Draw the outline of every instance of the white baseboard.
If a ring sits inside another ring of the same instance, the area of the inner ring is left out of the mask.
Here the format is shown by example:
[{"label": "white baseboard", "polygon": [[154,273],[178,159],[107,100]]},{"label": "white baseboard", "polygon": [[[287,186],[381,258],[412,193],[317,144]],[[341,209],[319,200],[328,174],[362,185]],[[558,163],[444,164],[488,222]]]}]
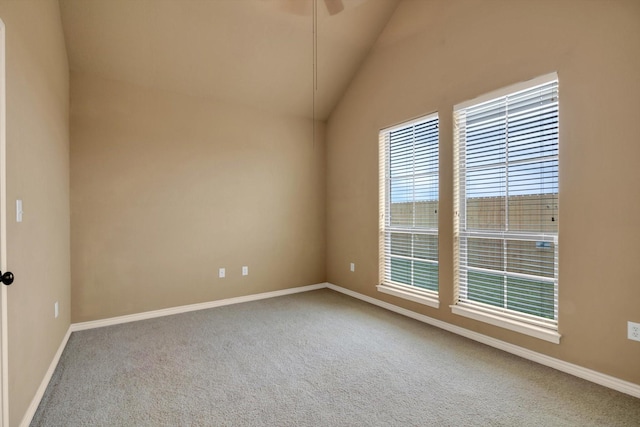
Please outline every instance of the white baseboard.
[{"label": "white baseboard", "polygon": [[35,414],[48,385],[57,366],[71,334],[71,327],[69,327],[49,367],[26,412],[19,426],[22,427],[28,427],[30,424]]},{"label": "white baseboard", "polygon": [[317,284],[263,293],[244,296],[196,304],[181,306],[129,315],[93,321],[71,324],[58,349],[37,391],[20,424],[20,427],[28,427],[32,420],[54,372],[59,362],[60,358],[72,332],[131,322],[141,320],[194,311],[275,297],[326,288],[328,284],[326,282]]},{"label": "white baseboard", "polygon": [[327,288],[414,319],[524,358],[629,395],[640,398],[640,385],[629,382],[610,376],[539,353],[456,326],[356,292],[330,283],[317,284],[263,293],[171,308],[93,321],[71,324],[58,349],[37,391],[21,422],[19,427],[28,427],[44,394],[66,345],[72,332],[176,314],[229,305]]},{"label": "white baseboard", "polygon": [[71,324],[71,331],[78,331],[108,326],[136,321],[195,311],[223,306],[253,301],[320,289],[328,287],[326,282],[317,284],[263,293],[231,298],[175,307],[116,317]]},{"label": "white baseboard", "polygon": [[567,362],[515,345],[457,326],[420,314],[330,283],[326,283],[328,288],[369,303],[451,332],[490,346],[521,357],[572,375],[606,387],[635,397],[640,398],[640,385],[626,381],[577,365]]}]

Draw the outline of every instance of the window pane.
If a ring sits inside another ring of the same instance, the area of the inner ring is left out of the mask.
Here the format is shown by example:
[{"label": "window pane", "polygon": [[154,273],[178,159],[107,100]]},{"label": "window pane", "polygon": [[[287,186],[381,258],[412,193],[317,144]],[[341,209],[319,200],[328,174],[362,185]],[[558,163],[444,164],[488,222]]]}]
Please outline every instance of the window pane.
[{"label": "window pane", "polygon": [[430,263],[418,261],[413,261],[414,271],[414,286],[434,291],[438,291],[438,268],[437,264]]},{"label": "window pane", "polygon": [[466,118],[466,158],[468,167],[473,167],[486,165],[498,162],[503,162],[505,159],[506,135],[506,124],[505,115],[506,111],[504,99],[499,99],[482,105],[477,108],[468,108]]},{"label": "window pane", "polygon": [[489,239],[469,238],[467,241],[467,245],[468,259],[467,264],[469,267],[473,267],[503,271],[504,269],[504,241],[497,239]]},{"label": "window pane", "polygon": [[471,135],[472,139],[475,136],[476,141],[467,147],[467,166],[472,167],[485,166],[493,164],[497,162],[504,162],[505,158],[505,140],[506,132],[500,128],[495,128],[491,129],[482,129],[483,135],[477,135],[477,132],[471,132],[467,129],[468,142]]},{"label": "window pane", "polygon": [[470,271],[468,272],[467,297],[469,300],[499,307],[504,307],[504,280],[502,275],[482,272]]},{"label": "window pane", "polygon": [[434,261],[438,261],[438,237],[434,235],[414,234],[413,239],[414,247],[413,245],[414,252],[413,256],[416,258]]},{"label": "window pane", "polygon": [[423,201],[438,201],[438,186],[439,184],[437,175],[425,174],[427,175],[416,175],[414,182],[414,199],[416,202]]},{"label": "window pane", "polygon": [[504,165],[496,167],[471,170],[467,172],[465,190],[468,198],[504,197],[506,194],[506,167]]},{"label": "window pane", "polygon": [[415,226],[420,228],[431,229],[437,229],[438,223],[438,203],[437,199],[432,201],[426,201],[416,202],[414,206],[415,212]]},{"label": "window pane", "polygon": [[538,116],[532,114],[526,117],[514,118],[510,119],[509,124],[509,157],[511,161],[525,160],[558,155],[558,113],[557,107],[543,112]]},{"label": "window pane", "polygon": [[406,202],[413,201],[414,195],[414,183],[412,177],[406,178],[391,178],[390,183],[390,198],[391,203],[401,203]]},{"label": "window pane", "polygon": [[406,176],[411,176],[413,169],[413,135],[411,129],[401,129],[403,130],[392,132],[390,135],[389,154],[390,153],[389,161],[390,165],[389,173],[392,178]]},{"label": "window pane", "polygon": [[525,241],[509,240],[507,243],[507,271],[510,272],[552,278],[555,276],[555,245],[550,242]]},{"label": "window pane", "polygon": [[550,319],[554,319],[555,315],[554,310],[554,284],[552,283],[525,279],[519,278],[507,277],[507,308],[512,310],[537,316]]},{"label": "window pane", "polygon": [[390,275],[391,281],[400,283],[408,285],[411,285],[411,261],[406,259],[402,259],[391,257],[390,259],[391,273]]},{"label": "window pane", "polygon": [[504,230],[506,226],[505,213],[505,197],[487,197],[485,198],[471,198],[466,200],[466,215],[467,229],[472,230]]},{"label": "window pane", "polygon": [[509,165],[508,183],[509,187],[509,195],[549,194],[558,192],[558,163],[557,159],[551,160]]},{"label": "window pane", "polygon": [[403,203],[390,203],[390,225],[394,226],[413,227],[414,218],[414,202],[405,202]]},{"label": "window pane", "polygon": [[414,174],[431,174],[437,177],[439,164],[438,166],[438,128],[437,121],[432,121],[421,124],[415,126],[415,165]]},{"label": "window pane", "polygon": [[411,256],[411,235],[404,233],[390,233],[390,244],[391,254],[394,255],[407,256],[407,257]]},{"label": "window pane", "polygon": [[509,231],[515,231],[544,232],[557,233],[558,229],[558,193],[551,194],[543,194],[519,196],[509,197]]}]

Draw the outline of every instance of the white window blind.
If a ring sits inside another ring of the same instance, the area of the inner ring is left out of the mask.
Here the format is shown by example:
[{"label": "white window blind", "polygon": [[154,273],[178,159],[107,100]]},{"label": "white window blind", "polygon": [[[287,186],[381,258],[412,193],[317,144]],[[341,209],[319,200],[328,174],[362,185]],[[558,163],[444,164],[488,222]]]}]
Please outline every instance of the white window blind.
[{"label": "white window blind", "polygon": [[438,286],[438,234],[439,148],[438,116],[436,114],[380,131],[380,188],[381,234],[380,241],[381,265],[380,277],[387,290],[391,287],[415,295],[437,296]]},{"label": "white window blind", "polygon": [[456,155],[455,180],[456,288],[458,296],[457,305],[550,329],[557,329],[558,303],[558,127],[558,75],[552,74],[455,107],[454,115]]}]

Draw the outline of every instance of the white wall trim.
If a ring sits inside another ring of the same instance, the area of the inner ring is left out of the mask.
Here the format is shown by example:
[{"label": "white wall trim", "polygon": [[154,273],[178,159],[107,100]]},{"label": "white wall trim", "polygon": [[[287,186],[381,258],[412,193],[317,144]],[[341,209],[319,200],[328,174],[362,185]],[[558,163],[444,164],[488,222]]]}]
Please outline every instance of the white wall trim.
[{"label": "white wall trim", "polygon": [[450,305],[452,313],[458,315],[476,320],[523,334],[530,336],[556,344],[560,343],[561,335],[556,331],[540,327],[503,316],[499,316],[477,309],[460,305]]},{"label": "white wall trim", "polygon": [[454,112],[468,107],[475,104],[479,104],[517,92],[552,82],[553,81],[558,80],[558,75],[556,71],[548,74],[533,78],[529,80],[517,83],[489,92],[467,101],[454,105]]},{"label": "white wall trim", "polygon": [[28,427],[30,424],[37,410],[43,396],[51,379],[72,332],[71,327],[69,327],[49,367],[26,412],[19,426],[22,427]]},{"label": "white wall trim", "polygon": [[28,427],[32,420],[55,370],[72,332],[119,324],[188,312],[234,304],[270,298],[326,288],[329,284],[325,283],[317,284],[263,293],[208,302],[181,306],[129,315],[93,321],[71,324],[58,349],[37,391],[20,424],[20,427]]},{"label": "white wall trim", "polygon": [[377,285],[377,290],[383,293],[413,301],[434,308],[439,308],[439,301],[437,298],[417,290],[403,289],[402,288],[384,284],[380,284],[382,285]]},{"label": "white wall trim", "polygon": [[336,285],[328,283],[327,287],[333,290],[414,319],[465,337],[518,356],[609,388],[635,397],[640,398],[640,385],[626,381],[577,365],[567,362],[518,346],[460,327],[420,314]]},{"label": "white wall trim", "polygon": [[78,331],[108,326],[165,316],[206,309],[235,304],[282,296],[325,288],[328,286],[325,282],[317,284],[274,291],[231,298],[175,307],[110,318],[71,324],[71,331]]},{"label": "white wall trim", "polygon": [[[2,271],[7,271],[7,217],[6,154],[6,28],[4,23],[0,18],[0,267]],[[0,427],[9,427],[9,420],[8,351],[8,323],[7,286],[1,286],[0,293],[0,389]]]},{"label": "white wall trim", "polygon": [[317,284],[214,301],[146,312],[142,313],[79,323],[71,324],[56,353],[32,401],[21,422],[19,427],[28,427],[32,420],[60,359],[72,332],[131,322],[141,320],[223,306],[327,288],[380,307],[448,331],[535,362],[632,396],[640,398],[640,385],[629,382],[576,365],[499,340],[400,307],[330,283]]}]

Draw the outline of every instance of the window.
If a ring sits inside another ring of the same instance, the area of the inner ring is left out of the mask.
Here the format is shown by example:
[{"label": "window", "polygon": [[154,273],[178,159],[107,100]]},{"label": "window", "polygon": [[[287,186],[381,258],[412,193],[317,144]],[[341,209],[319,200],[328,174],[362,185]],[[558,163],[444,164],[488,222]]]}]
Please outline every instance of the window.
[{"label": "window", "polygon": [[380,153],[380,283],[378,289],[382,292],[409,299],[434,307],[438,307],[438,237],[439,147],[438,116],[435,114],[380,131],[379,137]]},{"label": "window", "polygon": [[557,331],[558,297],[558,81],[555,73],[496,92],[454,107],[455,181],[455,274],[457,297],[453,312],[555,342],[559,342]]}]

